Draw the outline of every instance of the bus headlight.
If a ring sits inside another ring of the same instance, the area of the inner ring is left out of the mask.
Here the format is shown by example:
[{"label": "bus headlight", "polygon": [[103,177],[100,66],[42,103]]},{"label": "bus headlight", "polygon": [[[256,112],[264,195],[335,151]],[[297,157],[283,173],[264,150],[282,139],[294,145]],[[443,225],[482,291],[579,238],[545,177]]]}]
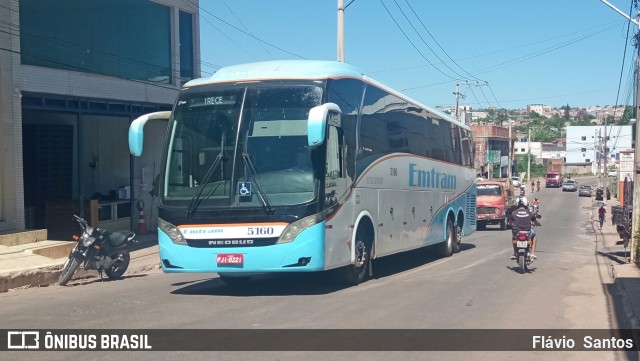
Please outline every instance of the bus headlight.
[{"label": "bus headlight", "polygon": [[187,243],[181,231],[177,227],[170,223],[162,219],[158,218],[158,228],[166,234],[170,238],[172,242],[176,244],[187,245]]},{"label": "bus headlight", "polygon": [[320,212],[320,213],[310,216],[304,218],[294,222],[288,225],[284,230],[276,243],[277,244],[281,244],[291,242],[304,230],[321,222],[325,220],[325,212]]}]

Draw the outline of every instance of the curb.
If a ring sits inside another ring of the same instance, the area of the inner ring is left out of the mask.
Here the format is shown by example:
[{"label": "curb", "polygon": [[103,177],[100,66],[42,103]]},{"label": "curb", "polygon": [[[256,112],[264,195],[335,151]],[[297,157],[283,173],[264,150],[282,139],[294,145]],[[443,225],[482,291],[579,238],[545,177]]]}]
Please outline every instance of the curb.
[{"label": "curb", "polygon": [[[22,288],[45,287],[52,285],[57,284],[63,265],[59,265],[25,271],[16,272],[6,275],[0,276],[0,293],[7,292],[12,289]],[[128,269],[126,274],[136,274],[162,268],[159,261],[158,261],[153,263],[135,267]],[[80,268],[74,273],[73,280],[93,278],[98,278],[98,273],[94,270],[85,270]]]},{"label": "curb", "polygon": [[[613,284],[620,299],[620,302],[622,306],[622,310],[626,317],[627,325],[618,325],[619,328],[640,329],[640,319],[636,313],[632,300],[623,282],[617,281],[618,278],[615,266],[610,259],[606,258],[607,269],[607,273],[611,278]],[[598,234],[600,237],[602,246],[604,251],[609,252],[609,248],[606,242],[602,229],[595,227],[595,224],[600,222],[591,217],[591,225],[596,235],[596,242],[598,242]],[[634,342],[636,345],[640,344],[636,333],[633,333],[634,337]],[[636,351],[636,356],[640,358],[640,351]]]}]

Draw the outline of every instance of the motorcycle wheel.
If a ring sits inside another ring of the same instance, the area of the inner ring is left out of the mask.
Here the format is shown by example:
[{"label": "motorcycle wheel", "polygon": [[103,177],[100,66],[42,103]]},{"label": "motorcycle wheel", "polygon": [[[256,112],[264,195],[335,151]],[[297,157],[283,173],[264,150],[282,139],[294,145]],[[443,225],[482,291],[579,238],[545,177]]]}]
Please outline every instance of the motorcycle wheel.
[{"label": "motorcycle wheel", "polygon": [[123,276],[127,269],[129,265],[130,261],[130,255],[128,251],[124,251],[120,253],[115,257],[120,256],[123,260],[115,263],[110,267],[105,270],[105,274],[111,279],[119,279]]},{"label": "motorcycle wheel", "polygon": [[59,282],[58,280],[59,285],[63,286],[67,284],[70,280],[73,275],[80,264],[78,260],[74,258],[69,258],[65,264],[59,277]]},{"label": "motorcycle wheel", "polygon": [[519,273],[524,274],[526,271],[526,258],[523,254],[519,254],[518,257]]}]

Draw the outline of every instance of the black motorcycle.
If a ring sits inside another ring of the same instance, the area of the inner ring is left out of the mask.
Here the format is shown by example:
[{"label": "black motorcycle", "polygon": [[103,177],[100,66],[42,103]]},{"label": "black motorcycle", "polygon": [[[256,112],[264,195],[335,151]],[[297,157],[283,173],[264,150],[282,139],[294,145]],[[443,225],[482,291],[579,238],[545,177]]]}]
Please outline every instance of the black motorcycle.
[{"label": "black motorcycle", "polygon": [[530,231],[518,231],[516,238],[516,250],[517,248],[516,261],[519,266],[519,272],[524,273],[528,271],[528,265],[532,263],[533,261],[530,256],[531,249],[532,245],[532,241],[530,238]]},{"label": "black motorcycle", "polygon": [[63,286],[67,284],[79,266],[84,263],[84,270],[93,269],[99,272],[101,279],[103,271],[111,279],[117,279],[122,277],[128,267],[130,260],[129,248],[134,242],[135,233],[131,232],[116,232],[110,233],[104,229],[91,227],[83,218],[73,215],[74,219],[79,223],[83,231],[81,237],[73,236],[77,243],[75,248],[71,251],[67,260],[63,267],[58,283]]}]

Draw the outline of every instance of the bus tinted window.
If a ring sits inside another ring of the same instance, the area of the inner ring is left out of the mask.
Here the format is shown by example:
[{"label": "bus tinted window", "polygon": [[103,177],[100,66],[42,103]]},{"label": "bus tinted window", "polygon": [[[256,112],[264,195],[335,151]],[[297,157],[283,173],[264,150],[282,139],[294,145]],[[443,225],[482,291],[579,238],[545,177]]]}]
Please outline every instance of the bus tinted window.
[{"label": "bus tinted window", "polygon": [[357,118],[362,98],[363,84],[360,80],[348,79],[344,79],[332,80],[328,82],[328,101],[337,104],[340,108],[342,112],[341,119],[345,142],[345,167],[348,178],[355,179],[355,159]]},{"label": "bus tinted window", "polygon": [[359,158],[374,158],[378,155],[390,153],[387,135],[387,126],[385,116],[385,99],[387,93],[373,86],[368,86],[366,90],[362,108],[362,113],[360,131],[360,149]]}]

